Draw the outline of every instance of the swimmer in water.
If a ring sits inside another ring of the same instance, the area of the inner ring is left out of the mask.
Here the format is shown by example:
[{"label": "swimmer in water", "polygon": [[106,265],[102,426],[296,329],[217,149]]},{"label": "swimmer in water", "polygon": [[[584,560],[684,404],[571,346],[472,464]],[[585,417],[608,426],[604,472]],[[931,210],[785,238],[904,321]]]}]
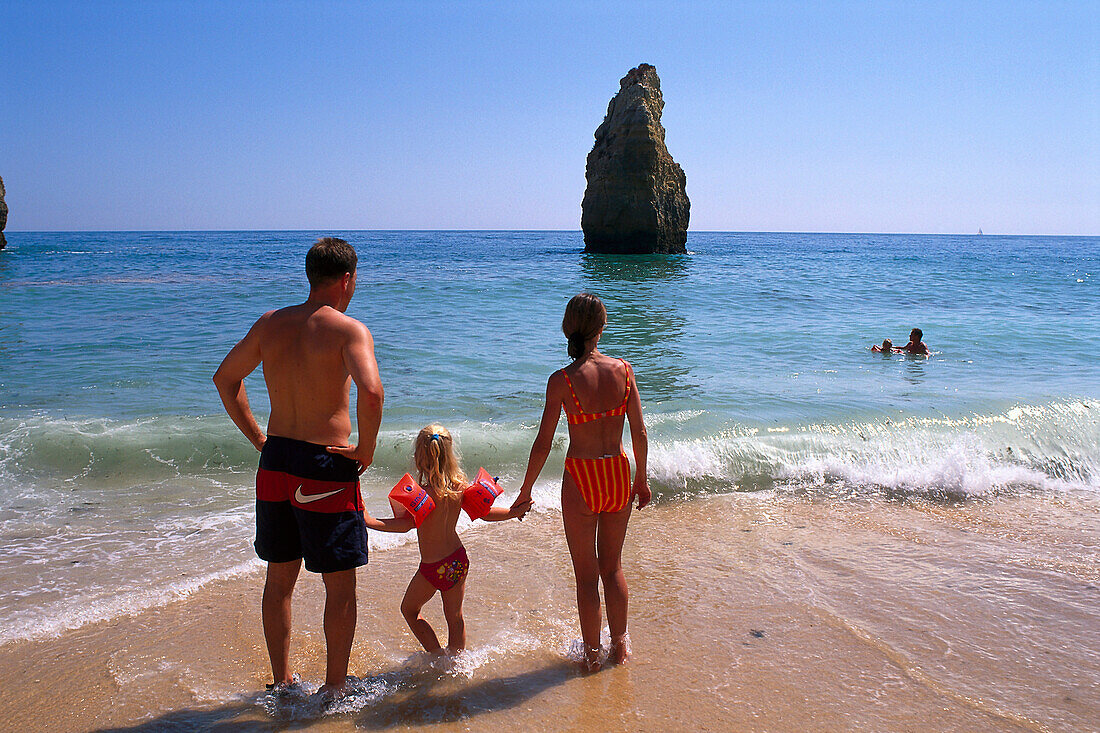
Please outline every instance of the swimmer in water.
[{"label": "swimmer in water", "polygon": [[887,338],[882,342],[881,346],[872,344],[871,351],[877,353],[885,353],[890,354],[894,352],[892,341]]},{"label": "swimmer in water", "polygon": [[898,349],[899,352],[914,355],[921,355],[928,356],[930,352],[928,348],[922,340],[923,336],[922,330],[918,328],[913,328],[909,337],[909,341],[905,346]]}]

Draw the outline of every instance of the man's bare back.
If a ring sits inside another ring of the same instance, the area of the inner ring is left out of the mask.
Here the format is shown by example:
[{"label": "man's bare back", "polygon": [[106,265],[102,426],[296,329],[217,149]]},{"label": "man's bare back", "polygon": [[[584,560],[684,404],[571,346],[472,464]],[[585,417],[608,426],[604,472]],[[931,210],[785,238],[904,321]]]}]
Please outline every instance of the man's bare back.
[{"label": "man's bare back", "polygon": [[345,445],[350,437],[349,394],[351,381],[350,366],[362,361],[362,350],[371,346],[371,336],[362,324],[327,305],[307,303],[266,313],[257,324],[263,371],[271,405],[268,433],[325,445]]},{"label": "man's bare back", "polygon": [[[334,451],[358,461],[365,467],[371,463],[381,413],[382,389],[375,359],[371,334],[363,324],[341,312],[339,300],[330,305],[321,298],[314,299],[305,303],[265,313],[227,356],[215,377],[228,414],[259,450],[266,438],[252,415],[244,392],[243,379],[262,363],[271,406],[268,430],[270,434],[334,447]],[[346,447],[350,436],[349,393],[352,380],[358,387],[357,414],[360,439],[358,446]]]}]

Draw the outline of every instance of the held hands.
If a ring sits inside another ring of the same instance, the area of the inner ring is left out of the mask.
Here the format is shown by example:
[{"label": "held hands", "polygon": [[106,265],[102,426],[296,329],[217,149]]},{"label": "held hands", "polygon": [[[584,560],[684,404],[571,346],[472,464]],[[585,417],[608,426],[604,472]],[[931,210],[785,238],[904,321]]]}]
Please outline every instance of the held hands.
[{"label": "held hands", "polygon": [[[511,506],[510,513],[514,514],[516,518],[522,521],[523,517],[533,506],[533,501],[531,497],[531,492],[530,488],[522,487],[517,497]],[[517,510],[520,510],[517,514]]]},{"label": "held hands", "polygon": [[368,454],[367,449],[373,446],[366,446],[353,445],[349,446],[327,446],[326,451],[354,460],[359,464],[358,473],[362,474],[365,470],[373,461],[373,449]]},{"label": "held hands", "polygon": [[526,514],[533,508],[533,501],[529,498],[521,502],[522,494],[512,506],[509,512],[509,518],[515,518],[521,521]]},{"label": "held hands", "polygon": [[636,497],[638,501],[637,509],[641,509],[648,505],[652,497],[652,493],[648,485],[648,481],[647,477],[643,475],[635,476],[632,499]]}]

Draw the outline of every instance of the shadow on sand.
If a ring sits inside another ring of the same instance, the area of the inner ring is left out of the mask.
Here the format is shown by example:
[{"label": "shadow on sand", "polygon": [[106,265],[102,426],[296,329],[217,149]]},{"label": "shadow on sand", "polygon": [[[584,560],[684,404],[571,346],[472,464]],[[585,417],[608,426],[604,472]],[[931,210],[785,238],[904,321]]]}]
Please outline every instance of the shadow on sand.
[{"label": "shadow on sand", "polygon": [[[359,729],[382,730],[403,726],[458,721],[482,714],[515,707],[546,690],[578,675],[574,665],[562,660],[541,668],[506,677],[485,680],[470,686],[461,686],[462,679],[446,676],[390,672],[362,679],[357,686],[368,690],[380,686],[386,690],[383,694],[355,692],[340,702],[332,712],[324,713],[315,702],[265,705],[266,694],[256,693],[238,702],[211,709],[186,709],[172,711],[131,726],[98,729],[104,733],[154,733],[203,730],[219,732],[289,730],[308,728],[323,719],[332,720],[345,719]],[[357,709],[344,712],[350,706]],[[265,713],[265,707],[275,714]]]},{"label": "shadow on sand", "polygon": [[434,689],[448,679],[430,679],[410,687],[400,699],[386,700],[363,709],[353,717],[358,728],[370,730],[383,730],[399,726],[449,722],[470,718],[482,714],[515,707],[546,690],[577,676],[576,666],[563,661],[542,668],[521,673],[508,677],[485,680],[461,689],[442,691]]}]

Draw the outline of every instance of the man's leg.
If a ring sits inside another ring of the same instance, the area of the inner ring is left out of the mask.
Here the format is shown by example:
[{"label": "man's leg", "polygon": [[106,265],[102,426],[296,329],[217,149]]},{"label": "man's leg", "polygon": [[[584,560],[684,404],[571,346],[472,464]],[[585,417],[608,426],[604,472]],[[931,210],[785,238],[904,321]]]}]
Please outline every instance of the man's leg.
[{"label": "man's leg", "polygon": [[324,613],[324,629],[326,640],[327,656],[326,682],[320,691],[342,691],[345,685],[356,622],[355,569],[352,569],[322,574],[326,590],[326,600]]},{"label": "man's leg", "polygon": [[291,597],[302,563],[301,559],[281,563],[269,562],[262,600],[262,614],[263,628],[272,669],[274,684],[291,683],[292,677],[289,668],[289,652],[291,621]]}]

